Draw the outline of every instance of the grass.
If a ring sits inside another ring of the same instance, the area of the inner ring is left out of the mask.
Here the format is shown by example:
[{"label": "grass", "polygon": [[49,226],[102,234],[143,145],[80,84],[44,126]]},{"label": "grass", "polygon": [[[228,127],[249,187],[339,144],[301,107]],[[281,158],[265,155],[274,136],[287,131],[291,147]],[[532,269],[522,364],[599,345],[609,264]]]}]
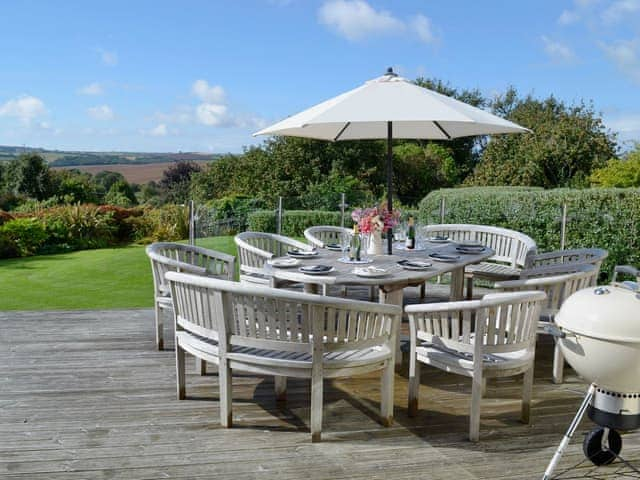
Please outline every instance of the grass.
[{"label": "grass", "polygon": [[[63,310],[153,307],[153,285],[149,261],[142,246],[129,246],[127,247],[81,251],[62,254],[0,260],[0,310]],[[197,245],[232,254],[237,253],[231,236],[202,239],[198,241]]]}]

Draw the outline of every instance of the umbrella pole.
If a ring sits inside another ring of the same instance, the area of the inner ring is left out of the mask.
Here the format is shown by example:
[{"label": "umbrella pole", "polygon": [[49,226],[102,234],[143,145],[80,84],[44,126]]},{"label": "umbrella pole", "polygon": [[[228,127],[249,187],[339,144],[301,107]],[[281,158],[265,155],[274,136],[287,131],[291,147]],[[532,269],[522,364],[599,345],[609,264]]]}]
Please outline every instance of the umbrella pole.
[{"label": "umbrella pole", "polygon": [[[392,122],[388,121],[387,124],[387,197],[387,207],[390,214],[392,211],[392,177],[393,173],[392,158]],[[392,255],[393,228],[390,228],[387,233],[388,250],[388,254]]]}]

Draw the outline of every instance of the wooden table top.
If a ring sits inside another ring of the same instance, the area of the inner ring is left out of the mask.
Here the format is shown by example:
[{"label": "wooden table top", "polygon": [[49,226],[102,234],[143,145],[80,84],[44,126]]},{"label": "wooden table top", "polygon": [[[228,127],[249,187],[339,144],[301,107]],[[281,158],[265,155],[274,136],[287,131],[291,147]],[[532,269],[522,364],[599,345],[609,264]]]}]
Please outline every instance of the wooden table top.
[{"label": "wooden table top", "polygon": [[[300,260],[300,265],[288,268],[282,268],[266,265],[265,269],[267,273],[277,279],[321,285],[382,285],[386,286],[415,285],[419,284],[430,278],[462,268],[468,265],[480,262],[494,255],[494,251],[488,247],[479,253],[467,254],[457,251],[458,244],[453,242],[441,243],[424,242],[423,249],[411,251],[405,249],[394,243],[393,255],[383,255],[369,256],[364,253],[363,258],[369,257],[373,262],[365,264],[343,263],[338,260],[343,257],[342,252],[331,251],[326,249],[318,249],[318,255]],[[382,277],[371,278],[359,276],[353,273],[354,268],[373,266],[387,270],[388,274]],[[313,275],[302,273],[297,268],[312,265],[325,265],[335,268],[330,273],[322,275]],[[428,262],[432,264],[429,268],[422,270],[406,270],[396,263],[404,259]],[[434,253],[454,255],[460,256],[455,262],[441,262],[429,256]]]}]

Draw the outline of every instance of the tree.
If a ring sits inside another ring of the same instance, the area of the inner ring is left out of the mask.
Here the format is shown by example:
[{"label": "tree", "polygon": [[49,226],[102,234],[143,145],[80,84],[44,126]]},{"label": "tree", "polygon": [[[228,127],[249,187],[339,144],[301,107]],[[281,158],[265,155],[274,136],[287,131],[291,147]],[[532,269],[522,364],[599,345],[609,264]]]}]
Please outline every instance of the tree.
[{"label": "tree", "polygon": [[17,159],[9,161],[5,175],[5,188],[10,192],[17,194],[22,194],[38,200],[43,200],[49,197],[52,193],[52,189],[50,171],[47,162],[39,154],[21,154]]},{"label": "tree", "polygon": [[597,115],[592,105],[582,102],[569,106],[552,96],[541,101],[529,95],[521,99],[512,86],[504,95],[495,99],[492,106],[494,112],[532,130],[532,133],[493,136],[483,151],[480,163],[466,183],[478,185],[512,185],[539,186],[547,188],[574,186],[585,186],[589,175],[595,169],[603,166],[607,160],[616,155],[615,135],[606,130],[601,117]]},{"label": "tree", "polygon": [[634,150],[630,152],[620,159],[610,159],[607,163],[605,167],[595,170],[590,177],[592,185],[600,187],[618,187],[622,188],[635,187],[640,187],[640,143],[636,143]]},{"label": "tree", "polygon": [[393,148],[394,174],[394,192],[404,205],[416,205],[421,200],[432,190],[455,185],[458,181],[460,174],[451,149],[437,143],[428,143],[424,147],[416,143],[405,142]]},{"label": "tree", "polygon": [[119,180],[112,184],[104,199],[106,204],[125,207],[129,207],[137,204],[137,199],[131,185],[124,180]]},{"label": "tree", "polygon": [[163,173],[160,183],[160,190],[166,202],[180,204],[186,203],[189,199],[190,185],[191,178],[194,173],[202,171],[200,167],[197,163],[188,161],[178,161],[167,168]]},{"label": "tree", "polygon": [[[433,141],[427,142],[437,144],[449,149],[455,162],[455,167],[460,177],[460,181],[470,174],[478,163],[481,152],[486,144],[486,136],[478,136],[476,137],[464,137],[446,141]],[[420,77],[413,82],[418,85],[448,96],[468,104],[479,108],[483,108],[487,106],[489,102],[478,89],[458,89],[453,87],[439,79],[434,78],[428,79]]]},{"label": "tree", "polygon": [[58,197],[58,201],[69,204],[82,203],[94,203],[98,202],[98,187],[90,174],[74,169],[63,169],[59,170],[51,170],[52,194]]},{"label": "tree", "polygon": [[120,181],[126,181],[124,175],[118,172],[105,170],[99,172],[94,175],[94,180],[98,187],[98,192],[102,199],[110,189],[113,184]]}]

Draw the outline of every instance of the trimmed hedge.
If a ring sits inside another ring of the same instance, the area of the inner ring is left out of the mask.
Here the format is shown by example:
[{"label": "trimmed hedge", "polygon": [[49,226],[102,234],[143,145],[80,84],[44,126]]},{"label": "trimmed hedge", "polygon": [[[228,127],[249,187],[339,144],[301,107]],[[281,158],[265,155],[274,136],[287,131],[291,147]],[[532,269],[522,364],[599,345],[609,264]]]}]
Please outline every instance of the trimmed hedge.
[{"label": "trimmed hedge", "polygon": [[[319,225],[334,225],[339,226],[341,219],[341,213],[332,211],[318,211],[314,210],[310,211],[294,210],[287,211],[285,210],[283,214],[281,234],[287,236],[302,236],[305,229],[312,226]],[[248,230],[262,232],[276,232],[276,213],[272,210],[259,210],[248,214]],[[351,220],[345,212],[345,219],[346,225],[350,225]]]},{"label": "trimmed hedge", "polygon": [[512,229],[527,234],[533,238],[542,252],[560,249],[562,214],[562,204],[567,203],[567,220],[565,248],[603,248],[609,250],[609,256],[603,265],[603,281],[607,279],[616,264],[640,265],[640,188],[620,189],[558,189],[550,190],[504,187],[476,188],[445,189],[432,192],[422,200],[419,206],[419,220],[423,223],[440,223],[439,211],[441,198],[445,200],[445,223],[460,223],[493,225]]}]

